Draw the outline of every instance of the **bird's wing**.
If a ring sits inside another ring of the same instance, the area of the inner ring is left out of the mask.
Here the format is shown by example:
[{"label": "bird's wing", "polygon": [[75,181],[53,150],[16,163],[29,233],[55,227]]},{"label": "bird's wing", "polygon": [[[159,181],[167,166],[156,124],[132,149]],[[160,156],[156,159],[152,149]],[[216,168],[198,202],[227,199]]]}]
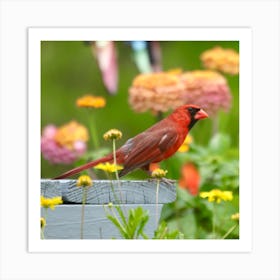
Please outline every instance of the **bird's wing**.
[{"label": "bird's wing", "polygon": [[124,147],[126,150],[126,155],[123,164],[125,168],[127,173],[134,169],[142,167],[150,163],[160,161],[165,158],[164,157],[165,152],[175,144],[178,138],[178,135],[173,127],[165,127],[161,129],[156,131],[146,131],[140,134],[134,138],[128,140]]}]

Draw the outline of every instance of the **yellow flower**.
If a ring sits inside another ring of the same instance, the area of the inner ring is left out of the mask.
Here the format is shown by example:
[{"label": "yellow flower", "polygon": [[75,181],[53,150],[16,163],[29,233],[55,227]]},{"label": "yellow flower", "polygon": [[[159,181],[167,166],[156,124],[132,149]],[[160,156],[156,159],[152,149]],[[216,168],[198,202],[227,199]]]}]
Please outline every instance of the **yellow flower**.
[{"label": "yellow flower", "polygon": [[44,217],[41,217],[40,220],[40,224],[41,228],[44,228],[46,225],[46,221]]},{"label": "yellow flower", "polygon": [[234,213],[236,214],[231,215],[231,219],[233,220],[237,220],[238,222],[239,218],[239,213]]},{"label": "yellow flower", "polygon": [[112,139],[118,140],[122,138],[122,132],[116,129],[112,129],[108,131],[103,135],[104,140],[108,141],[109,140],[114,140]]},{"label": "yellow flower", "polygon": [[79,187],[88,187],[92,186],[93,183],[91,179],[88,175],[83,175],[79,176],[79,177],[76,184],[78,188]]},{"label": "yellow flower", "polygon": [[77,98],[76,104],[78,107],[95,108],[101,108],[105,107],[106,103],[106,100],[102,97],[100,96],[86,95],[82,97],[78,99]]},{"label": "yellow flower", "polygon": [[158,168],[154,170],[153,169],[151,176],[154,178],[161,178],[165,177],[168,171],[167,170],[163,170],[163,169]]},{"label": "yellow flower", "polygon": [[183,153],[188,151],[189,150],[189,146],[193,141],[193,139],[191,135],[187,135],[187,136],[184,141],[180,148],[178,149],[178,153],[179,152]]},{"label": "yellow flower", "polygon": [[208,201],[211,202],[215,202],[219,203],[223,200],[226,201],[230,201],[234,198],[233,197],[232,191],[222,191],[218,189],[214,189],[208,192],[201,192],[200,195],[201,198],[208,198]]},{"label": "yellow flower", "polygon": [[205,67],[209,69],[216,69],[225,73],[234,74],[238,74],[239,72],[239,55],[235,50],[231,49],[224,49],[218,46],[206,51],[201,54],[201,60],[204,66]]},{"label": "yellow flower", "polygon": [[60,127],[57,131],[54,138],[57,143],[62,146],[64,146],[71,150],[75,148],[75,143],[79,141],[84,142],[88,141],[88,132],[86,128],[75,121],[72,121]]},{"label": "yellow flower", "polygon": [[48,208],[52,209],[53,210],[55,209],[55,205],[56,206],[63,203],[62,198],[63,197],[58,197],[46,198],[42,196],[41,197],[41,207]]},{"label": "yellow flower", "polygon": [[113,203],[111,202],[109,202],[107,206],[110,208],[114,207],[113,206]]},{"label": "yellow flower", "polygon": [[106,172],[113,173],[117,171],[121,170],[124,168],[120,165],[112,164],[108,162],[104,163],[101,163],[95,166],[94,168],[97,169],[102,170]]}]

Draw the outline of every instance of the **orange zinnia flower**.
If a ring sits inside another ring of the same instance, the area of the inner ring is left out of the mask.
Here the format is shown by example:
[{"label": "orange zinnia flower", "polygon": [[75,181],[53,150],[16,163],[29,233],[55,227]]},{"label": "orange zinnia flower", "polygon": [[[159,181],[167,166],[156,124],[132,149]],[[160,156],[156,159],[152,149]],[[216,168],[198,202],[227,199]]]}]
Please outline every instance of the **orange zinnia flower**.
[{"label": "orange zinnia flower", "polygon": [[198,170],[194,164],[192,163],[187,163],[183,165],[181,169],[181,177],[179,181],[179,186],[183,189],[184,189],[188,190],[191,195],[197,195],[199,191],[200,179],[200,175]]},{"label": "orange zinnia flower", "polygon": [[203,64],[205,68],[218,70],[222,72],[234,75],[239,73],[239,55],[235,50],[231,49],[225,49],[218,46],[206,51],[202,53],[200,57]]},{"label": "orange zinnia flower", "polygon": [[176,73],[161,72],[157,73],[142,74],[137,76],[133,81],[132,85],[129,90],[129,102],[135,112],[145,112],[150,110],[154,113],[161,112],[165,112],[170,109],[174,109],[183,104],[182,102],[181,95],[184,89],[184,84],[180,80],[180,76]]},{"label": "orange zinnia flower", "polygon": [[95,108],[101,108],[105,107],[106,103],[106,100],[102,97],[100,96],[86,95],[82,97],[78,99],[77,98],[76,104],[78,107]]},{"label": "orange zinnia flower", "polygon": [[74,145],[76,141],[88,142],[88,132],[86,128],[82,125],[76,122],[77,121],[72,121],[60,127],[57,131],[54,138],[56,142],[63,146],[67,147],[69,149],[74,149]]}]

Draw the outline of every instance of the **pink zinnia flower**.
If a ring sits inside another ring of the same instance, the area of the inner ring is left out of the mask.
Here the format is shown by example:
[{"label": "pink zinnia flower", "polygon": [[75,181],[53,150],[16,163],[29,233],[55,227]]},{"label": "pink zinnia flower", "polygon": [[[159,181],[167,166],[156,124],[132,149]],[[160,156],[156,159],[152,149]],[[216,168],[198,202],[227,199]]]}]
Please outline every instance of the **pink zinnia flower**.
[{"label": "pink zinnia flower", "polygon": [[230,90],[226,80],[222,75],[214,71],[206,70],[197,70],[195,71],[185,72],[181,77],[182,80],[185,86],[185,90],[182,96],[184,103],[194,104],[202,107],[207,113],[211,115],[215,115],[219,110],[228,111],[231,106],[231,100],[232,98]]},{"label": "pink zinnia flower", "polygon": [[71,164],[85,153],[87,148],[86,142],[88,139],[88,133],[86,128],[76,122],[70,122],[70,123],[59,128],[53,125],[49,125],[44,128],[41,139],[41,150],[43,157],[47,160],[52,163],[59,164]]}]

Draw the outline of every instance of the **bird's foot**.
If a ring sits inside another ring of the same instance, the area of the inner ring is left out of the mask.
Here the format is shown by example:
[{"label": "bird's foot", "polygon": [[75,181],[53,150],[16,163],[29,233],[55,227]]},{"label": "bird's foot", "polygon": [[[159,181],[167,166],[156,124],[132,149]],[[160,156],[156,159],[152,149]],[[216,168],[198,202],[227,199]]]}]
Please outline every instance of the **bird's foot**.
[{"label": "bird's foot", "polygon": [[153,178],[149,178],[148,181],[151,182],[157,182],[155,181],[160,180],[160,182],[171,186],[175,184],[177,181],[172,179],[169,179],[164,177],[159,179]]}]

